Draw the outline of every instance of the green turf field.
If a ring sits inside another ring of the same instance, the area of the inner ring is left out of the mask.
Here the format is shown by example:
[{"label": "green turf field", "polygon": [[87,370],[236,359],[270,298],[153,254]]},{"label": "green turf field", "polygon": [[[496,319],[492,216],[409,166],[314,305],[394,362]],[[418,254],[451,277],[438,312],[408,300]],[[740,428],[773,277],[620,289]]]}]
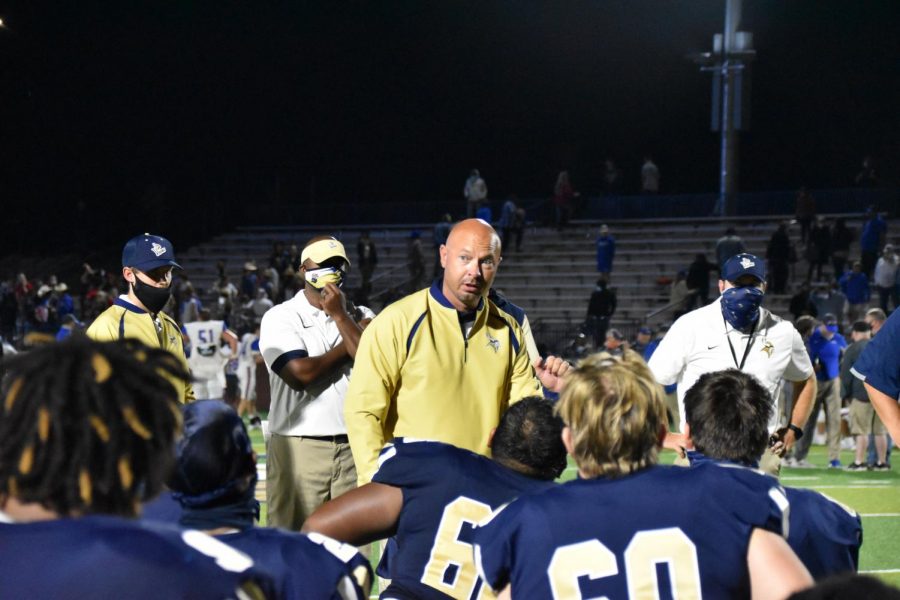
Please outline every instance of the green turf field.
[{"label": "green turf field", "polygon": [[[854,509],[862,516],[864,539],[860,559],[860,572],[876,575],[884,581],[900,588],[900,472],[850,472],[822,467],[810,469],[784,468],[781,478],[783,485],[815,489]],[[815,465],[827,465],[826,448],[813,445],[808,460]],[[265,461],[265,449],[260,431],[255,430],[250,433],[262,466]],[[262,506],[261,524],[266,523],[265,484],[261,477],[257,493]],[[570,459],[570,466],[563,475],[562,480],[575,478],[575,468]],[[845,465],[852,462],[852,452],[843,450],[840,458]],[[669,463],[675,458],[673,453],[665,452],[661,461]]]}]

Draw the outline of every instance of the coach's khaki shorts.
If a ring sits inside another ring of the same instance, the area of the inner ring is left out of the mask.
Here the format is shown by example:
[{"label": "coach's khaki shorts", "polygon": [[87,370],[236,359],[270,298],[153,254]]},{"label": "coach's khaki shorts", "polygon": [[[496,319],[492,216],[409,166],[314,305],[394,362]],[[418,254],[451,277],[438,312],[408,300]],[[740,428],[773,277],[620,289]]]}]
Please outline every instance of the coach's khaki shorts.
[{"label": "coach's khaki shorts", "polygon": [[869,434],[881,435],[886,434],[886,428],[870,402],[863,402],[856,399],[853,399],[850,405],[850,429],[852,435],[871,435]]}]

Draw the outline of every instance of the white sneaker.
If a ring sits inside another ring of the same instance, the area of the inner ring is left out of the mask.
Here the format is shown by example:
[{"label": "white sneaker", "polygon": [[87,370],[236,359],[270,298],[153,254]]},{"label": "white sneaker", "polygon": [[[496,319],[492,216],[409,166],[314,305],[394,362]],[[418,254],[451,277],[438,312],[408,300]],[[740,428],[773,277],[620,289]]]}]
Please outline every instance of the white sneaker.
[{"label": "white sneaker", "polygon": [[796,460],[792,457],[786,457],[782,462],[783,466],[790,467],[796,467]]},{"label": "white sneaker", "polygon": [[800,460],[795,459],[794,468],[815,468],[815,466],[806,459],[798,459]]}]

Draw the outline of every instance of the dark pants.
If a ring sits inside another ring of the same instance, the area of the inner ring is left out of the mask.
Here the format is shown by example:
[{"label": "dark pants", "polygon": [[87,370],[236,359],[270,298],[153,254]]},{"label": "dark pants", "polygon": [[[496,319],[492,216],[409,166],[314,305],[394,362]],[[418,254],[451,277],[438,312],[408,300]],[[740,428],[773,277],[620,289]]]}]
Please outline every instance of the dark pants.
[{"label": "dark pants", "polygon": [[609,326],[610,318],[609,316],[602,316],[590,315],[587,319],[587,328],[589,333],[593,338],[595,350],[601,349],[605,341],[606,333]]}]

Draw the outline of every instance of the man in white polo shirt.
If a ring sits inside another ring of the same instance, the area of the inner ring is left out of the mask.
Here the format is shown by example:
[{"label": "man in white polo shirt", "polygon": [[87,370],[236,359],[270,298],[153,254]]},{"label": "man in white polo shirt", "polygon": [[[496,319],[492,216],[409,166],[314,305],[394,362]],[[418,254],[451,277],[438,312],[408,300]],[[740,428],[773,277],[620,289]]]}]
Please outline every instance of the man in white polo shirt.
[{"label": "man in white polo shirt", "polygon": [[266,312],[261,323],[259,346],[269,372],[271,403],[269,418],[270,439],[267,448],[267,496],[269,525],[298,531],[305,520],[319,505],[355,487],[357,475],[349,445],[343,415],[343,405],[352,366],[362,329],[375,315],[366,307],[353,307],[340,289],[350,265],[343,245],[334,238],[321,236],[309,241],[302,252],[300,274],[305,280],[305,288],[290,299]]},{"label": "man in white polo shirt", "polygon": [[[794,381],[794,407],[788,426],[779,428],[777,410],[773,412],[768,428],[775,436],[760,464],[761,469],[776,475],[780,468],[780,459],[802,434],[816,391],[815,374],[802,338],[790,322],[781,319],[760,306],[766,290],[765,262],[752,254],[742,253],[728,259],[722,269],[719,284],[720,298],[679,318],[672,326],[652,356],[648,364],[658,382],[664,386],[676,383],[681,425],[683,431],[685,419],[683,398],[687,390],[705,373],[735,368],[756,377],[776,401],[783,380]],[[677,449],[687,443],[680,435],[669,434],[665,446]]]}]

